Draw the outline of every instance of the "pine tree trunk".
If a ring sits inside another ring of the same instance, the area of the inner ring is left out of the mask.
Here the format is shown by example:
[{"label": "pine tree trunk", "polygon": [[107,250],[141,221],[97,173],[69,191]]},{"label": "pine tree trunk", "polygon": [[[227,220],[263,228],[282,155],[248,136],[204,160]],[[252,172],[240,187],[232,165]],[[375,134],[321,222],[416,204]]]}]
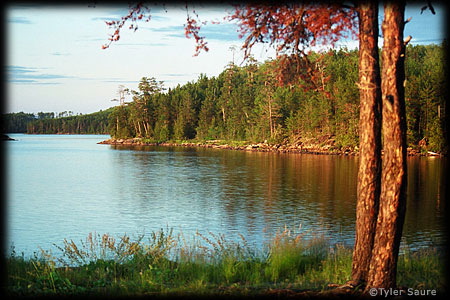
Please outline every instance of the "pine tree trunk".
[{"label": "pine tree trunk", "polygon": [[116,121],[116,136],[118,136],[119,130],[119,117],[117,114]]},{"label": "pine tree trunk", "polygon": [[271,96],[270,95],[268,99],[268,103],[269,121],[270,133],[270,137],[273,138],[274,134],[274,128],[273,121],[272,102]]},{"label": "pine tree trunk", "polygon": [[356,221],[356,233],[352,264],[352,284],[357,285],[366,283],[376,228],[381,184],[380,180],[381,170],[381,104],[380,75],[378,45],[378,2],[373,2],[361,3],[358,9],[360,23],[359,28],[359,75],[360,109],[359,131],[360,137],[360,151],[357,192]]},{"label": "pine tree trunk", "polygon": [[226,121],[225,108],[223,106],[221,107],[222,113],[223,122],[225,125]]},{"label": "pine tree trunk", "polygon": [[388,2],[384,8],[384,20],[382,26],[384,40],[382,56],[382,106],[384,153],[382,165],[380,202],[374,242],[367,285],[367,289],[373,287],[392,288],[396,286],[396,276],[398,255],[406,207],[406,188],[407,184],[406,161],[406,123],[404,89],[404,82],[405,76],[404,63],[405,47],[403,41],[404,15],[405,2]]}]

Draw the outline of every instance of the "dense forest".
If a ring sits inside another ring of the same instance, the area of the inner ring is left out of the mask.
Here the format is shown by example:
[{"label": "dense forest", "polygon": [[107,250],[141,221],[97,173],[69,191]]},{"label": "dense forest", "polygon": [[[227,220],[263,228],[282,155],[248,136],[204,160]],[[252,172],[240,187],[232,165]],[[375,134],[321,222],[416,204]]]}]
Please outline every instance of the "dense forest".
[{"label": "dense forest", "polygon": [[[72,112],[27,114],[23,112],[3,115],[3,132],[94,134],[108,133],[114,138],[127,138],[140,137],[157,142],[194,139],[203,140],[235,140],[252,142],[293,143],[301,137],[333,140],[335,148],[349,147],[354,148],[358,145],[359,102],[358,79],[358,50],[329,50],[324,56],[314,52],[308,56],[315,68],[315,76],[307,81],[299,80],[297,84],[279,84],[280,78],[275,71],[280,61],[274,60],[259,63],[250,58],[243,67],[230,62],[220,75],[209,78],[202,74],[197,80],[165,90],[162,82],[152,77],[142,77],[137,91],[120,86],[118,94],[122,99],[128,92],[134,100],[130,103],[123,103],[107,110],[85,115],[71,115]],[[430,151],[444,152],[447,147],[444,140],[445,102],[444,92],[445,84],[444,66],[446,42],[441,45],[408,45],[405,64],[406,78],[405,89],[408,131],[407,136],[409,146],[416,148],[420,145]]]},{"label": "dense forest", "polygon": [[73,115],[73,112],[67,111],[56,114],[52,112],[40,112],[36,114],[20,112],[18,113],[9,113],[2,116],[3,121],[2,128],[2,132],[7,133],[18,133],[41,134],[108,134],[108,117],[113,108],[110,109],[89,114],[85,114]]},{"label": "dense forest", "polygon": [[25,133],[27,130],[27,124],[37,119],[38,118],[35,114],[29,113],[20,112],[16,113],[12,113],[2,114],[2,124],[1,130],[2,128],[2,133]]},{"label": "dense forest", "polygon": [[[277,84],[280,79],[275,71],[280,61],[274,60],[260,64],[250,58],[244,66],[238,66],[231,62],[219,76],[210,78],[201,74],[196,81],[164,91],[162,83],[153,78],[142,78],[137,91],[124,89],[120,93],[128,92],[134,97],[131,103],[116,106],[110,115],[109,132],[112,137],[119,138],[140,137],[158,141],[197,139],[202,140],[216,139],[233,140],[244,140],[250,142],[291,143],[300,137],[326,138],[334,140],[334,147],[358,147],[359,102],[358,79],[358,50],[329,50],[324,56],[313,52],[309,57],[315,68],[315,76],[307,81],[300,80],[296,85]],[[444,87],[444,71],[446,43],[439,45],[420,45],[407,47],[405,92],[407,109],[408,142],[411,147],[426,146],[427,150],[442,152],[446,147],[443,134],[445,110]]]}]

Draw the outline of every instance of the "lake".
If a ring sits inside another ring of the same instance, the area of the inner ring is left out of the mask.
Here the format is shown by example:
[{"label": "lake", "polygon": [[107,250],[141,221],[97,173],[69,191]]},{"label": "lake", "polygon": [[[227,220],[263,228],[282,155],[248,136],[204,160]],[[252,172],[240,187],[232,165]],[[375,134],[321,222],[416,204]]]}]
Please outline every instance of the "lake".
[{"label": "lake", "polygon": [[[270,153],[182,147],[132,147],[96,144],[110,137],[106,135],[39,135],[9,134],[18,141],[6,141],[6,247],[14,246],[16,252],[30,255],[40,249],[54,250],[53,244],[62,245],[64,239],[79,241],[84,240],[89,233],[106,233],[119,237],[126,233],[132,237],[165,228],[172,228],[176,232],[192,238],[197,231],[205,235],[223,233],[228,240],[240,240],[239,233],[251,244],[259,248],[277,232],[286,228],[309,237],[325,237],[331,242],[352,246],[354,238],[357,171],[358,157],[348,156]],[[444,159],[427,157],[410,157],[408,161],[408,203],[402,245],[413,249],[444,244]]]}]

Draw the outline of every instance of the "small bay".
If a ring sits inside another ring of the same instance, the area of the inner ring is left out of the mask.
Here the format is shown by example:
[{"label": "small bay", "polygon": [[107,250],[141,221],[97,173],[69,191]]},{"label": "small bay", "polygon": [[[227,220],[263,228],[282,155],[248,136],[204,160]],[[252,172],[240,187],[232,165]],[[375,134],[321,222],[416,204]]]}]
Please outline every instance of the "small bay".
[{"label": "small bay", "polygon": [[[125,234],[136,236],[169,227],[190,239],[196,232],[222,234],[229,239],[239,240],[240,233],[255,247],[260,247],[277,232],[286,228],[309,237],[322,236],[334,243],[353,244],[354,236],[358,157],[348,156],[269,153],[200,148],[147,146],[135,147],[101,145],[97,143],[110,137],[106,135],[38,135],[8,134],[17,141],[6,141],[6,247],[14,246],[16,252],[30,255],[41,248],[47,250],[54,249],[54,244],[61,245],[64,239],[78,242],[85,239],[89,233],[108,234],[119,237]],[[444,203],[443,194],[444,166],[442,158],[410,157],[408,161],[408,204],[402,246],[412,248],[444,245]]]}]

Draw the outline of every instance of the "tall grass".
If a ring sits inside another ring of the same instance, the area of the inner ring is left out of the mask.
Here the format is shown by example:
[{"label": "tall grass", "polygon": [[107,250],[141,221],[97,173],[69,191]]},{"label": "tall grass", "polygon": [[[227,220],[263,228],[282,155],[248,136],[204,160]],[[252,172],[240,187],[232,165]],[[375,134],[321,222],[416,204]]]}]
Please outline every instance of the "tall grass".
[{"label": "tall grass", "polygon": [[[248,245],[244,237],[240,236],[240,242],[226,240],[224,235],[210,233],[206,234],[198,233],[189,240],[182,234],[174,235],[171,229],[161,230],[147,236],[141,235],[133,239],[126,235],[117,239],[108,235],[91,234],[83,241],[78,242],[64,240],[62,246],[57,246],[58,256],[53,256],[48,250],[27,259],[12,252],[7,261],[7,292],[12,295],[70,295],[74,294],[103,295],[194,294],[198,295],[263,293],[270,289],[300,289],[325,290],[330,283],[343,284],[350,278],[351,266],[351,249],[338,245],[331,246],[324,238],[305,239],[302,235],[285,230],[276,234],[272,240],[262,249],[256,249]],[[400,257],[398,276],[399,285],[417,288],[442,289],[444,285],[442,277],[442,258],[434,249],[420,252],[407,252]]]}]

